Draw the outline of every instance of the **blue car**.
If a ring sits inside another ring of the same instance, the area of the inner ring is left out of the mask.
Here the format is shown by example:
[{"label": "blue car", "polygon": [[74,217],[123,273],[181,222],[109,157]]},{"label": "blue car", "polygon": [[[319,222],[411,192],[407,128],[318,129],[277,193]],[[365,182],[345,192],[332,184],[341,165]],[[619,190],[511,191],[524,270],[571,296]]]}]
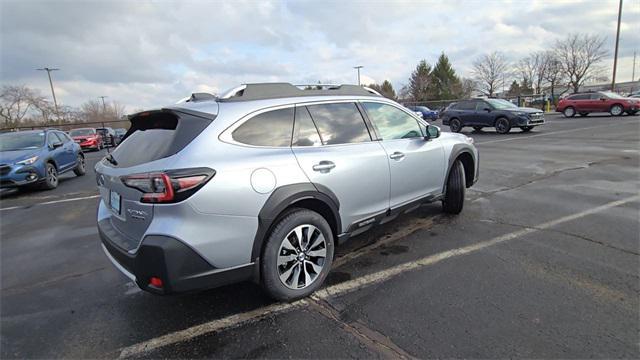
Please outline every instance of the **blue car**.
[{"label": "blue car", "polygon": [[4,133],[0,134],[0,187],[4,188],[9,187],[36,186],[45,189],[52,189],[57,187],[59,174],[72,170],[77,176],[85,175],[85,158],[79,145],[63,132],[55,130],[34,130],[30,131]]},{"label": "blue car", "polygon": [[422,114],[422,118],[425,120],[430,120],[434,121],[438,119],[438,111],[432,110],[425,106],[416,106],[410,105],[405,107],[415,112],[418,112]]}]

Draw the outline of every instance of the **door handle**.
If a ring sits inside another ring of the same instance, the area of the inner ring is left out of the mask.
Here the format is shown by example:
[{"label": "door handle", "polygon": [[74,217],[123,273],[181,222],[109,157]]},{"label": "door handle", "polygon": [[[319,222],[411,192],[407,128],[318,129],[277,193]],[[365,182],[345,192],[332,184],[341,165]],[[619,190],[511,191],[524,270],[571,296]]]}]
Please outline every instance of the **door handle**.
[{"label": "door handle", "polygon": [[335,168],[336,165],[333,162],[329,161],[321,161],[317,164],[313,165],[313,167],[312,167],[314,171],[325,172],[327,172],[334,168]]},{"label": "door handle", "polygon": [[405,154],[401,152],[395,151],[397,152],[395,152],[389,156],[391,159],[396,160],[400,160],[405,157]]}]

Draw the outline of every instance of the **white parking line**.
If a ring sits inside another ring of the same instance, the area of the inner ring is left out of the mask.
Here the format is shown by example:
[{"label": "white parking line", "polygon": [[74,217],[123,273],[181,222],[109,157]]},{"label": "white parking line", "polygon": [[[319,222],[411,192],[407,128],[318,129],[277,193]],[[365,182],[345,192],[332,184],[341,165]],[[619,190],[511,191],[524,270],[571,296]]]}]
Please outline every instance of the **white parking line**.
[{"label": "white parking line", "polygon": [[49,201],[40,203],[38,203],[31,205],[16,206],[4,208],[0,208],[0,211],[3,211],[19,209],[29,208],[37,206],[54,204],[67,202],[83,200],[87,199],[91,199],[100,197],[100,195],[93,195],[91,196],[81,197],[65,199]]},{"label": "white parking line", "polygon": [[476,145],[494,143],[527,139],[537,137],[574,132],[605,127],[616,126],[637,123],[633,121],[628,121],[626,122],[621,122],[609,123],[605,125],[601,125],[589,127],[585,127],[573,129],[565,130],[561,130],[553,132],[543,133],[525,136],[512,137],[503,139],[489,140],[487,141],[475,142]]},{"label": "white parking line", "polygon": [[[615,201],[580,212],[520,230],[505,234],[492,239],[455,249],[450,250],[399,265],[322,289],[312,295],[311,299],[322,299],[334,296],[340,296],[367,286],[385,281],[405,272],[414,270],[437,263],[443,260],[471,253],[533,233],[553,227],[560,224],[578,219],[615,207],[635,201],[640,200],[640,194],[628,198]],[[165,335],[123,348],[119,357],[126,358],[169,345],[179,343],[199,336],[256,321],[270,315],[286,311],[306,305],[308,301],[303,299],[292,303],[278,303],[244,313],[236,314]]]}]

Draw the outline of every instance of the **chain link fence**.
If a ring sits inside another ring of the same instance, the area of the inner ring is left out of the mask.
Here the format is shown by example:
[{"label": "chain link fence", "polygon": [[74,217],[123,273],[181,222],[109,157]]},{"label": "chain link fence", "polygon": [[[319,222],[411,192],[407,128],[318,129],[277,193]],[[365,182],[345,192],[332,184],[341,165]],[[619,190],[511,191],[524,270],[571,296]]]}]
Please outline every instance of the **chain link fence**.
[{"label": "chain link fence", "polygon": [[128,129],[130,125],[130,120],[115,120],[113,121],[87,122],[80,122],[57,124],[45,124],[29,125],[5,127],[0,128],[0,132],[10,132],[41,129],[55,129],[64,131],[68,131],[79,128],[102,128],[107,127]]}]

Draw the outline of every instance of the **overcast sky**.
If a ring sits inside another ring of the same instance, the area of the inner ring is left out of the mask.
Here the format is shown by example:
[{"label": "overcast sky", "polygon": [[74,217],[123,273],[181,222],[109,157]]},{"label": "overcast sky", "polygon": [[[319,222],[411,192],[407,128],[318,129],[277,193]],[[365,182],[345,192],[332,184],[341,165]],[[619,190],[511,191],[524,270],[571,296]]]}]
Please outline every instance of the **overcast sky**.
[{"label": "overcast sky", "polygon": [[[1,84],[23,84],[40,90],[43,95],[50,96],[46,73],[34,70],[45,66],[62,68],[53,74],[58,102],[74,106],[103,95],[126,106],[128,111],[169,104],[198,91],[218,92],[241,83],[266,81],[356,83],[355,65],[363,65],[362,73],[363,83],[378,82],[389,79],[397,89],[404,84],[420,58],[433,64],[442,50],[448,55],[459,75],[470,76],[471,61],[480,54],[500,49],[514,62],[532,51],[545,49],[556,40],[572,32],[586,32],[606,36],[606,45],[610,55],[606,65],[611,69],[618,0],[576,1],[448,1],[437,2],[275,1],[127,1],[1,1],[0,6],[1,22]],[[625,0],[620,41],[618,81],[631,81],[633,51],[640,51],[640,0]]]}]

